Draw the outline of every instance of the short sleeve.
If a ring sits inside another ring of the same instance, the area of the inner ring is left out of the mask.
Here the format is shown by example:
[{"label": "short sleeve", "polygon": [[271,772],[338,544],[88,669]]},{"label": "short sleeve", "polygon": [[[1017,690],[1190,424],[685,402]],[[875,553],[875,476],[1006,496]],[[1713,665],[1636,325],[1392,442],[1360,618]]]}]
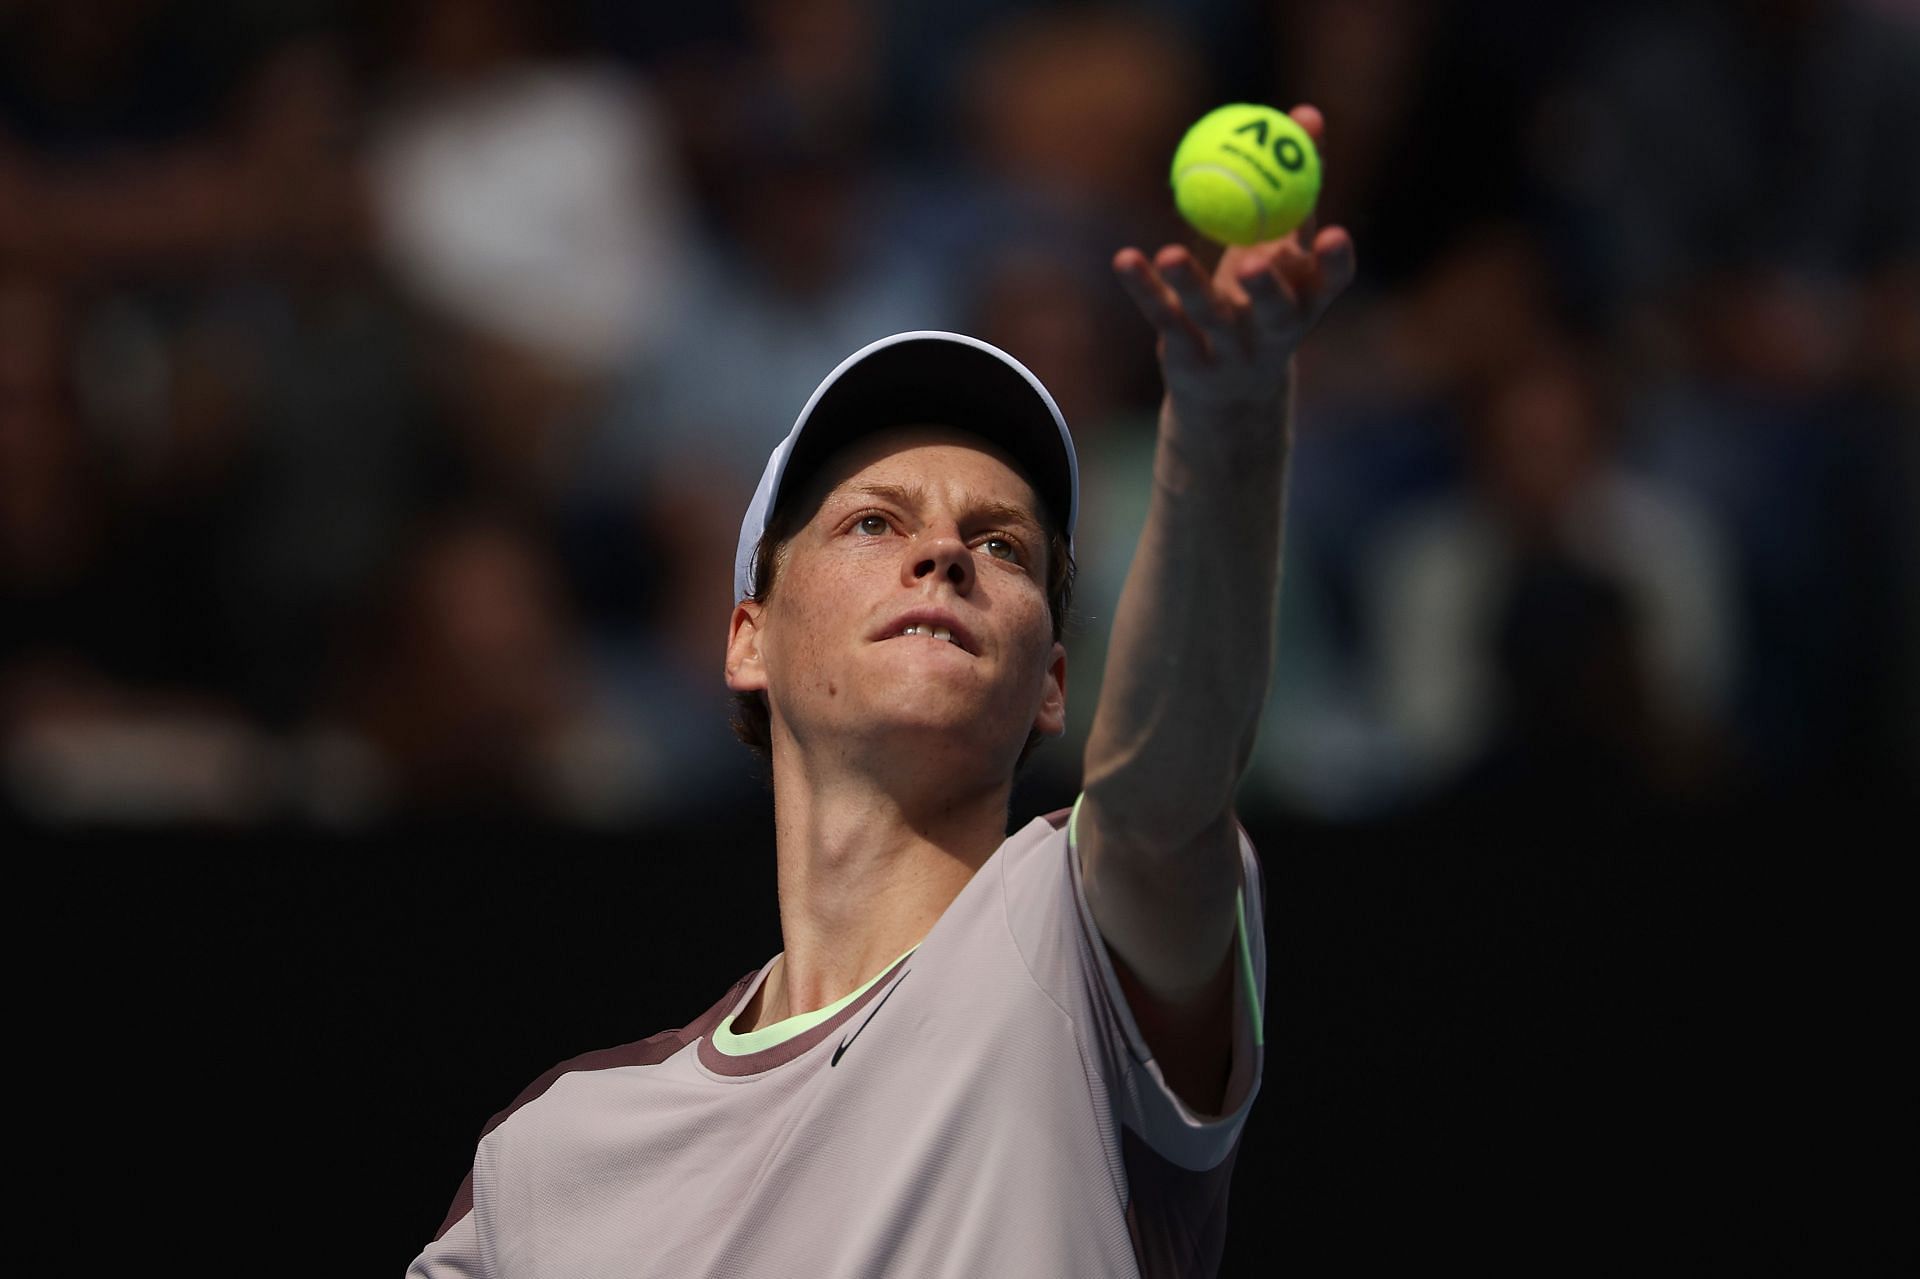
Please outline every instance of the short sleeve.
[{"label": "short sleeve", "polygon": [[1213,1168],[1231,1153],[1258,1091],[1263,1062],[1266,973],[1262,882],[1258,860],[1245,830],[1236,824],[1242,874],[1237,898],[1231,1067],[1221,1115],[1196,1113],[1167,1084],[1134,1017],[1088,903],[1070,817],[1066,830],[1065,858],[1088,976],[1097,1007],[1089,1029],[1106,1038],[1102,1055],[1117,1067],[1118,1077],[1109,1081],[1122,1124],[1142,1137],[1150,1148],[1176,1166],[1195,1171]]}]

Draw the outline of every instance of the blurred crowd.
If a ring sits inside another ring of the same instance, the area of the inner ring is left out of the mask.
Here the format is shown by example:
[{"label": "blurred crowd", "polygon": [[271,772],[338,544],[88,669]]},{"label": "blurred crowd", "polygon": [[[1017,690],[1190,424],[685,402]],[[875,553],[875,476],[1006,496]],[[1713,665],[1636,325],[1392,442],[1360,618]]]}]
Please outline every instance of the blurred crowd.
[{"label": "blurred crowd", "polygon": [[1066,741],[1043,746],[1021,783],[1033,803],[1071,800],[1112,609],[1143,513],[1159,387],[1151,333],[1110,274],[1115,249],[1196,240],[1171,208],[1164,166],[1186,124],[1221,101],[1314,102],[1328,117],[1321,218],[1353,231],[1362,275],[1303,352],[1276,672],[1244,805],[1329,822],[1548,803],[1559,813],[1723,811],[1751,796],[1910,786],[1920,754],[1920,521],[1920,22],[1896,0],[1700,0],[1544,6],[1509,0],[1177,0],[1049,4],[1000,0],[722,0],[672,7],[599,0],[11,0],[0,4],[0,806],[48,827],[303,824],[350,831],[418,820],[511,818],[609,829],[764,803],[765,781],[731,731],[720,668],[738,520],[767,455],[824,373],[867,340],[908,328],[957,328],[1003,345],[1052,388],[1075,431],[1085,473]]}]

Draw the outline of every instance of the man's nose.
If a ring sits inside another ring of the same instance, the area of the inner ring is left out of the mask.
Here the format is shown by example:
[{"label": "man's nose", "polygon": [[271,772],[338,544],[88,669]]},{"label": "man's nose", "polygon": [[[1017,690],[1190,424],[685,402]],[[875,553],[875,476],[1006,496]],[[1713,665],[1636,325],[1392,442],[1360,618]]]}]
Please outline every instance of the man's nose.
[{"label": "man's nose", "polygon": [[968,593],[974,584],[975,572],[972,552],[956,534],[937,534],[913,539],[912,549],[906,559],[906,584],[911,585],[933,575],[943,576],[960,594]]}]

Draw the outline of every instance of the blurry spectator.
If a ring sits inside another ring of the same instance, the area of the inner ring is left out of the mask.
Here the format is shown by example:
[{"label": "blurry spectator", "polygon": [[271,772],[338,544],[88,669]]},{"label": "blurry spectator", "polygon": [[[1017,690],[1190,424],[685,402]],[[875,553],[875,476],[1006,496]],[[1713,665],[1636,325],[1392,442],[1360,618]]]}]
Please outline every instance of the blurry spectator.
[{"label": "blurry spectator", "polygon": [[[1273,17],[1264,6],[1239,0],[1129,0],[1096,3],[1037,5],[1027,0],[948,0],[940,5],[871,0],[879,11],[886,56],[884,69],[885,141],[896,161],[910,164],[929,143],[948,154],[964,146],[963,124],[952,108],[966,96],[971,64],[984,48],[1017,26],[1075,26],[1088,33],[1090,61],[1101,62],[1107,54],[1094,47],[1119,28],[1158,29],[1180,57],[1193,63],[1197,82],[1212,88],[1208,107],[1223,101],[1265,99],[1272,79]],[[1139,84],[1148,100],[1165,92],[1166,86]],[[1062,84],[1063,104],[1081,90]],[[1283,108],[1308,99],[1297,96],[1274,104]],[[1047,10],[1071,10],[1060,24]]]},{"label": "blurry spectator", "polygon": [[685,236],[682,180],[657,105],[645,85],[606,59],[565,54],[550,37],[555,10],[524,0],[409,0],[392,15],[395,48],[370,140],[375,198],[385,250],[396,275],[446,321],[533,354],[565,373],[595,379],[659,339],[676,312],[679,261]]},{"label": "blurry spectator", "polygon": [[592,428],[623,369],[650,363],[682,321],[690,212],[680,159],[663,107],[646,80],[573,39],[569,10],[522,0],[409,0],[366,17],[376,92],[366,149],[380,250],[387,272],[417,307],[415,325],[464,490],[486,501],[519,510],[561,556],[561,571],[593,624],[606,612],[628,622],[652,587],[638,567],[652,558],[641,511],[629,493],[608,494],[598,485]]},{"label": "blurry spectator", "polygon": [[1350,644],[1359,644],[1356,557],[1389,518],[1459,481],[1459,459],[1453,445],[1463,404],[1525,360],[1541,334],[1568,323],[1567,307],[1553,266],[1532,229],[1511,219],[1489,219],[1462,232],[1407,285],[1385,293],[1362,294],[1354,313],[1329,329],[1327,347],[1300,369],[1301,408],[1289,524],[1299,538],[1288,569],[1300,570],[1303,560],[1321,563],[1336,632]]},{"label": "blurry spectator", "polygon": [[1537,220],[1551,188],[1538,170],[1536,122],[1600,24],[1618,21],[1617,6],[1586,0],[1544,6],[1519,0],[1355,0],[1333,5],[1276,4],[1273,78],[1292,102],[1309,100],[1324,109],[1331,125],[1323,152],[1326,185],[1320,202],[1322,218],[1347,226],[1366,249],[1365,277],[1372,288],[1393,291],[1415,283],[1454,242],[1480,222]]},{"label": "blurry spectator", "polygon": [[1542,117],[1542,167],[1554,183],[1560,223],[1624,358],[1640,370],[1635,451],[1641,465],[1702,501],[1733,541],[1746,616],[1740,726],[1765,783],[1775,795],[1806,786],[1873,786],[1911,738],[1901,696],[1913,628],[1910,461],[1913,408],[1897,391],[1905,305],[1886,306],[1920,255],[1920,179],[1909,157],[1920,151],[1920,27],[1893,7],[1834,0],[1639,7],[1601,29]]},{"label": "blurry spectator", "polygon": [[[872,153],[881,108],[875,84],[889,56],[877,26],[882,6],[873,0],[727,0],[685,20],[706,30],[698,34],[684,33],[645,62],[670,110],[693,195],[709,217],[726,222],[755,179],[750,166],[742,168],[759,138],[773,143],[800,138],[850,154]],[[650,15],[645,23],[649,37],[673,39]]]},{"label": "blurry spectator", "polygon": [[1470,486],[1412,509],[1374,542],[1364,588],[1381,707],[1404,755],[1404,786],[1393,801],[1420,803],[1496,778],[1518,784],[1526,772],[1498,762],[1516,758],[1544,769],[1564,760],[1596,763],[1555,777],[1585,778],[1587,799],[1662,802],[1718,798],[1740,653],[1735,569],[1709,516],[1683,494],[1633,473],[1621,462],[1619,408],[1609,370],[1578,340],[1543,338],[1524,360],[1491,380],[1468,418]]},{"label": "blurry spectator", "polygon": [[357,214],[353,184],[343,170],[337,140],[306,128],[313,118],[299,89],[308,41],[319,25],[226,4],[195,5],[162,0],[81,0],[77,3],[15,6],[0,18],[0,253],[45,269],[97,278],[111,271],[128,281],[198,284],[206,268],[224,269],[247,254],[351,221]]},{"label": "blurry spectator", "polygon": [[[202,243],[195,223],[173,224],[162,211],[137,245],[87,226],[40,228],[58,247],[47,266],[85,284],[69,286],[65,346],[58,357],[74,382],[75,431],[112,466],[95,471],[95,495],[113,511],[113,536],[86,584],[94,605],[116,610],[114,671],[121,678],[221,695],[266,726],[283,727],[303,714],[336,616],[383,561],[431,469],[405,317],[370,269],[355,153],[357,104],[344,60],[330,41],[316,35],[260,52],[226,109],[204,162],[221,237]],[[120,146],[109,160],[37,175],[43,213],[86,195],[105,207],[116,193],[146,215],[141,196],[173,152]]]},{"label": "blurry spectator", "polygon": [[362,102],[342,46],[332,38],[312,37],[284,47],[263,63],[245,99],[244,129],[260,181],[278,189],[286,211],[274,243],[231,269],[208,273],[194,302],[168,315],[165,359],[173,390],[167,412],[180,445],[218,461],[194,502],[218,512],[207,534],[217,548],[204,554],[221,625],[231,633],[227,680],[260,724],[281,731],[305,719],[342,622],[396,554],[415,511],[446,486],[453,462],[426,384],[414,319],[373,255],[361,153]]},{"label": "blurry spectator", "polygon": [[190,335],[194,375],[213,382],[224,369],[246,434],[235,443],[232,470],[222,481],[225,515],[219,549],[211,551],[236,638],[232,677],[261,723],[282,730],[311,713],[319,679],[349,615],[396,558],[421,508],[458,482],[457,458],[434,406],[404,309],[361,263],[340,261],[323,277],[236,292]]},{"label": "blurry spectator", "polygon": [[1443,801],[1480,805],[1503,816],[1553,812],[1565,821],[1577,812],[1634,813],[1708,797],[1703,744],[1676,730],[1674,708],[1663,703],[1645,636],[1646,625],[1620,576],[1592,568],[1575,556],[1551,547],[1530,550],[1512,565],[1490,638],[1489,667],[1497,681],[1502,711],[1487,740],[1462,777],[1443,792]]},{"label": "blurry spectator", "polygon": [[1322,346],[1299,356],[1299,411],[1287,502],[1288,559],[1279,611],[1280,636],[1272,697],[1248,779],[1246,799],[1324,820],[1365,820],[1409,785],[1398,733],[1378,703],[1367,651],[1373,640],[1369,615],[1370,549],[1405,514],[1462,487],[1457,440],[1463,408],[1476,389],[1508,374],[1538,338],[1567,322],[1558,279],[1535,233],[1512,219],[1492,218],[1463,230],[1411,281],[1397,288],[1361,287],[1350,311],[1329,315]]},{"label": "blurry spectator", "polygon": [[142,529],[119,500],[129,495],[128,471],[84,424],[76,380],[76,308],[68,292],[40,277],[0,274],[0,793],[2,806],[51,824],[160,824],[182,820],[215,823],[255,820],[274,804],[275,761],[201,660],[211,655],[177,616],[204,602],[176,591],[202,567],[191,563],[144,578],[121,542]]},{"label": "blurry spectator", "polygon": [[967,181],[982,195],[1011,199],[1022,213],[1063,219],[1112,244],[1194,239],[1173,208],[1168,189],[1167,165],[1183,131],[1209,106],[1204,63],[1189,28],[1136,7],[1093,6],[1031,11],[990,30],[970,52],[955,100]]},{"label": "blurry spectator", "polygon": [[1761,263],[1769,270],[1837,285],[1920,249],[1920,177],[1910,158],[1920,152],[1920,23],[1854,0],[1739,0],[1733,3],[1638,4],[1595,29],[1539,119],[1536,164],[1554,191],[1592,286],[1624,325],[1648,322],[1642,311],[1711,276]]},{"label": "blurry spectator", "polygon": [[1740,701],[1742,730],[1771,794],[1873,788],[1904,753],[1909,776],[1917,762],[1899,743],[1910,735],[1899,691],[1911,666],[1914,589],[1913,407],[1856,362],[1886,337],[1865,338],[1866,310],[1854,288],[1808,288],[1808,282],[1757,273],[1695,293],[1686,312],[1684,365],[1645,387],[1634,413],[1644,428],[1636,450],[1644,467],[1702,501],[1733,540],[1749,627]]},{"label": "blurry spectator", "polygon": [[1174,240],[1191,243],[1205,256],[1219,252],[1180,219],[1171,200],[1165,167],[1183,130],[1208,104],[1205,69],[1189,27],[1136,6],[1093,5],[1021,10],[982,26],[951,53],[951,82],[941,134],[952,139],[944,149],[901,157],[900,204],[892,218],[929,265],[970,293],[974,261],[1005,243],[1049,242],[1071,259],[1106,263],[1122,245],[1158,246]]},{"label": "blurry spectator", "polygon": [[360,643],[339,672],[334,709],[311,726],[315,733],[341,735],[371,752],[371,793],[389,818],[403,821],[502,818],[590,823],[631,818],[645,798],[642,768],[629,739],[611,728],[594,694],[585,640],[546,546],[513,519],[461,510],[431,523],[403,560],[381,607],[368,615]]},{"label": "blurry spectator", "polygon": [[380,55],[369,154],[384,263],[419,309],[418,336],[426,349],[439,411],[458,452],[460,487],[476,498],[517,512],[552,553],[582,625],[636,647],[633,629],[657,623],[674,580],[656,537],[650,494],[619,463],[604,424],[622,413],[624,386],[682,342],[693,304],[695,213],[684,154],[664,96],[649,80],[576,39],[569,9],[519,0],[411,0],[370,20]]}]

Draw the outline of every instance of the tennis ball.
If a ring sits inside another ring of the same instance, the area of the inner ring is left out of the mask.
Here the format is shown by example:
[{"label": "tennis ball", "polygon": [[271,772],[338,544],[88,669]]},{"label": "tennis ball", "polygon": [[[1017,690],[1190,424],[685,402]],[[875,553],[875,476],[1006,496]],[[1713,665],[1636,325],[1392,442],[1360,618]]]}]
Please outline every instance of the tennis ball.
[{"label": "tennis ball", "polygon": [[1174,152],[1170,178],[1177,209],[1197,231],[1223,244],[1246,245],[1283,236],[1302,223],[1313,210],[1320,190],[1322,165],[1310,135],[1286,113],[1260,104],[1238,103],[1215,108],[1190,127]]}]

